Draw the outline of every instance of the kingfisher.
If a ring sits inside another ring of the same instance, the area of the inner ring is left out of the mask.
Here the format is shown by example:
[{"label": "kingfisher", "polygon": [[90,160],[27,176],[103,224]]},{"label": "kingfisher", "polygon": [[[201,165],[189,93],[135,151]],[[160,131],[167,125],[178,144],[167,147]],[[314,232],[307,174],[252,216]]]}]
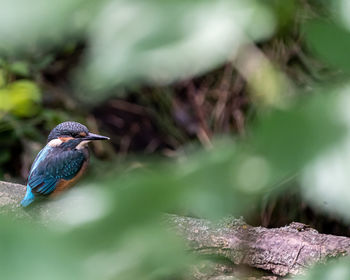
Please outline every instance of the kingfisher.
[{"label": "kingfisher", "polygon": [[89,162],[89,151],[87,145],[90,141],[101,140],[109,140],[110,138],[89,132],[87,127],[77,122],[69,121],[57,125],[49,134],[46,146],[39,152],[32,165],[29,173],[25,197],[21,202],[21,206],[26,207],[29,205],[38,197],[52,197],[72,186],[83,174]]}]

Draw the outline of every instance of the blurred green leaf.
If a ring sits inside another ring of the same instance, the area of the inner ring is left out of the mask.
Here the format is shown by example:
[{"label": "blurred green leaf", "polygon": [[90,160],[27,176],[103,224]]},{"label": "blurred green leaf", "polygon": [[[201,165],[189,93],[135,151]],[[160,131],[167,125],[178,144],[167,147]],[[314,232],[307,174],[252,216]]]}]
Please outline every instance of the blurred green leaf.
[{"label": "blurred green leaf", "polygon": [[12,221],[7,220],[1,217],[0,221],[2,228],[0,235],[1,244],[0,257],[0,263],[1,277],[8,279],[24,280],[45,279],[70,279],[75,280],[82,279],[86,279],[79,263],[79,256],[68,242],[63,243],[61,238],[44,228],[35,228],[29,224],[18,224]]},{"label": "blurred green leaf", "polygon": [[343,130],[347,132],[344,139],[331,149],[324,149],[320,151],[315,159],[311,162],[307,166],[303,172],[302,180],[302,194],[313,206],[322,211],[339,217],[343,221],[350,223],[350,217],[348,207],[350,202],[349,177],[348,167],[350,164],[349,128],[350,120],[348,110],[350,102],[349,96],[349,86],[339,89],[342,93],[338,101],[338,104],[333,113],[334,115],[342,118],[347,127]]},{"label": "blurred green leaf", "polygon": [[278,24],[280,29],[282,29],[282,31],[287,31],[283,29],[286,29],[292,27],[293,25],[291,24],[295,18],[296,14],[298,11],[297,6],[298,8],[299,3],[293,0],[280,1],[278,0],[268,0],[270,1],[266,1],[266,4],[270,6],[274,11],[275,16],[276,14]]},{"label": "blurred green leaf", "polygon": [[[0,3],[1,8],[0,13],[0,35],[3,39],[1,42],[0,47],[5,54],[14,54],[20,51],[30,52],[36,50],[36,46],[40,49],[44,49],[48,47],[63,43],[65,38],[72,35],[79,36],[82,28],[86,25],[88,18],[86,13],[90,6],[95,1],[69,0],[64,0],[54,3],[50,3],[44,0],[35,0],[30,3],[24,0],[18,0],[10,1],[2,0]],[[32,7],[36,7],[34,10]]]},{"label": "blurred green leaf", "polygon": [[[272,33],[274,25],[273,19],[267,8],[259,5],[256,1],[224,1],[214,2],[205,0],[197,1],[157,1],[150,0],[146,1],[110,1],[103,9],[90,30],[90,46],[88,56],[79,78],[80,83],[89,90],[99,90],[118,85],[127,85],[134,81],[157,83],[167,83],[202,73],[219,65],[229,58],[233,58],[238,48],[252,38],[257,40],[265,37]],[[104,98],[100,94],[94,98]]]},{"label": "blurred green leaf", "polygon": [[334,94],[323,95],[319,90],[320,95],[313,98],[305,98],[293,105],[293,109],[283,110],[277,110],[270,114],[258,124],[252,136],[253,148],[257,153],[266,157],[274,167],[285,172],[294,172],[329,146],[329,144],[341,139],[346,133],[346,126],[343,119],[333,111],[338,110],[339,101],[342,97],[338,94]]},{"label": "blurred green leaf", "polygon": [[344,258],[336,260],[336,259],[332,261],[326,265],[324,264],[320,264],[316,266],[309,271],[305,273],[305,275],[295,277],[296,280],[321,280],[336,279],[343,280],[350,279],[350,262],[349,258],[343,259]]},{"label": "blurred green leaf", "polygon": [[30,74],[30,67],[28,62],[22,61],[18,61],[11,63],[9,66],[9,72],[10,70],[13,74],[18,75],[24,77],[28,77]]},{"label": "blurred green leaf", "polygon": [[2,111],[4,113],[9,112],[16,116],[20,116],[24,117],[27,116],[31,116],[38,111],[38,105],[41,100],[41,94],[40,90],[37,85],[33,82],[26,80],[18,80],[8,85],[4,88],[0,89],[0,98],[2,101],[0,104],[0,112]]},{"label": "blurred green leaf", "polygon": [[184,273],[185,269],[189,263],[193,262],[194,258],[185,252],[185,247],[182,241],[163,229],[156,223],[147,223],[147,225],[139,226],[128,230],[120,236],[116,236],[119,242],[110,245],[108,249],[99,254],[94,254],[88,259],[86,267],[88,274],[94,279],[122,279],[126,280],[141,279],[170,279],[175,276],[178,278]]},{"label": "blurred green leaf", "polygon": [[350,48],[350,32],[346,29],[334,23],[321,20],[311,20],[304,25],[305,35],[306,41],[312,50],[321,58],[326,62],[333,66],[343,70],[349,73],[350,71],[350,58],[347,54],[346,50]]}]

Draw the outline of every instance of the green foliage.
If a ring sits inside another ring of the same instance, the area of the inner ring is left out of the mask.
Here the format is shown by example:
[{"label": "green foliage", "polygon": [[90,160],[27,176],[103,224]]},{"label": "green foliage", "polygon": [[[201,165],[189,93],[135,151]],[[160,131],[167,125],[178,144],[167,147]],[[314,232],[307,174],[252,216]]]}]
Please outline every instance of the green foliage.
[{"label": "green foliage", "polygon": [[19,76],[26,77],[30,76],[30,67],[28,63],[24,61],[15,61],[14,63],[10,64],[10,66],[9,70],[14,74]]},{"label": "green foliage", "polygon": [[25,80],[20,80],[13,82],[2,88],[0,88],[0,97],[1,101],[0,108],[0,116],[6,113],[10,113],[15,116],[22,117],[26,117],[34,115],[38,110],[38,106],[41,99],[41,94],[39,89],[37,85],[31,81]]},{"label": "green foliage", "polygon": [[168,83],[175,80],[192,76],[211,69],[219,65],[229,56],[233,58],[238,48],[247,41],[246,35],[258,39],[265,37],[271,33],[274,23],[267,9],[260,5],[255,1],[221,1],[217,3],[210,1],[142,1],[112,1],[102,9],[91,29],[90,41],[91,47],[87,62],[87,71],[83,72],[84,83],[91,89],[99,89],[115,85],[123,85],[140,80],[155,83]]},{"label": "green foliage", "polygon": [[70,254],[66,254],[68,246],[62,247],[62,239],[55,234],[47,232],[47,230],[40,229],[27,225],[27,226],[15,224],[8,220],[1,218],[1,225],[4,227],[0,234],[2,249],[0,255],[1,262],[0,267],[4,277],[11,279],[79,279],[79,267],[73,267],[77,261],[77,254],[75,256],[71,247]]},{"label": "green foliage", "polygon": [[350,48],[350,31],[347,29],[334,23],[324,21],[320,20],[313,20],[304,25],[305,30],[307,42],[314,51],[318,55],[328,63],[333,66],[341,69],[349,73],[350,69],[350,59],[348,55],[343,51]]},{"label": "green foliage", "polygon": [[[140,168],[115,176],[114,174],[89,180],[91,186],[74,190],[58,202],[64,210],[65,215],[57,222],[51,225],[53,232],[43,228],[39,233],[31,233],[27,224],[26,231],[16,234],[10,241],[5,238],[8,250],[0,251],[0,258],[5,258],[9,251],[19,253],[21,257],[33,254],[48,267],[55,263],[55,268],[51,270],[58,279],[97,279],[163,279],[183,271],[190,260],[181,244],[172,233],[165,231],[161,222],[162,213],[177,210],[211,218],[218,218],[228,214],[243,214],[273,186],[280,186],[281,180],[300,170],[322,150],[334,143],[340,138],[343,126],[341,120],[327,113],[328,108],[338,99],[338,94],[332,97],[316,95],[300,104],[296,104],[283,112],[279,111],[272,112],[252,129],[248,141],[233,143],[229,141],[219,144],[210,151],[201,151],[180,162],[149,164],[147,168]],[[32,262],[22,262],[16,265],[19,271],[26,271],[26,279],[45,279],[46,273],[38,275]],[[79,203],[70,203],[70,195],[79,198]],[[14,228],[6,226],[2,234],[10,233]],[[55,251],[55,257],[47,262],[43,261]],[[12,267],[11,258],[5,264]],[[67,271],[73,270],[72,274],[67,277]],[[61,271],[56,267],[68,267]],[[19,229],[25,226],[20,224]]]},{"label": "green foliage", "polygon": [[[51,5],[42,0],[36,0],[29,3],[23,0],[3,1],[0,16],[0,37],[7,38],[2,43],[6,56],[33,52],[61,44],[67,38],[79,38],[86,34],[89,45],[87,56],[77,76],[78,87],[84,87],[84,92],[89,91],[96,94],[88,96],[84,93],[84,98],[102,99],[102,91],[117,85],[129,85],[138,81],[156,83],[167,83],[199,74],[212,69],[223,63],[229,55],[233,58],[239,47],[253,39],[258,40],[270,36],[274,27],[274,21],[268,9],[255,0],[237,1],[222,0],[218,3],[206,0],[194,1],[159,1],[155,0],[141,1],[136,0],[130,1],[117,0],[113,1],[64,1]],[[32,5],[39,9],[31,9]]]},{"label": "green foliage", "polygon": [[349,260],[348,258],[346,259],[338,260],[336,261],[334,260],[327,265],[319,265],[314,268],[306,275],[302,277],[296,277],[295,279],[311,280],[318,279],[316,280],[338,279],[349,279],[350,275],[349,264]]}]

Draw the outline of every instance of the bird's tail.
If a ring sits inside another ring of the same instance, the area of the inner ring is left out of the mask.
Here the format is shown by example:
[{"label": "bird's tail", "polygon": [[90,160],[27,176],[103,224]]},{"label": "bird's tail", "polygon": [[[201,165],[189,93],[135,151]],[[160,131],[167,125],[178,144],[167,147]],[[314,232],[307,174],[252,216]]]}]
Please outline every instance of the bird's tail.
[{"label": "bird's tail", "polygon": [[24,207],[26,207],[31,204],[34,200],[34,197],[35,199],[33,192],[32,194],[32,190],[27,184],[27,188],[25,196],[21,202],[21,205]]}]

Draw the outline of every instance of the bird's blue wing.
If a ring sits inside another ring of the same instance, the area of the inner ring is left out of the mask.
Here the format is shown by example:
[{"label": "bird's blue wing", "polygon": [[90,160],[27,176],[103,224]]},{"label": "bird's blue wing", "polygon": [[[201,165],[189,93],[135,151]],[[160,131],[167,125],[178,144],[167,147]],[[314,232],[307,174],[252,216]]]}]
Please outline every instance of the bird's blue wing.
[{"label": "bird's blue wing", "polygon": [[52,148],[48,145],[46,145],[38,154],[35,159],[31,167],[30,172],[31,173],[38,165],[47,155]]},{"label": "bird's blue wing", "polygon": [[69,180],[75,177],[75,176],[79,171],[85,159],[84,155],[81,151],[77,150],[57,151],[53,150],[54,148],[49,147],[47,152],[45,147],[38,156],[33,165],[28,181],[28,185],[34,192],[39,193],[43,195],[47,195],[54,191],[58,182],[62,179]]},{"label": "bird's blue wing", "polygon": [[[49,145],[46,145],[38,154],[34,161],[30,170],[30,176],[37,167],[39,163],[43,161],[47,156],[51,148]],[[25,196],[21,202],[21,205],[25,207],[29,205],[34,201],[35,197],[33,193],[32,194],[32,189],[30,186],[29,182],[28,182]]]}]

